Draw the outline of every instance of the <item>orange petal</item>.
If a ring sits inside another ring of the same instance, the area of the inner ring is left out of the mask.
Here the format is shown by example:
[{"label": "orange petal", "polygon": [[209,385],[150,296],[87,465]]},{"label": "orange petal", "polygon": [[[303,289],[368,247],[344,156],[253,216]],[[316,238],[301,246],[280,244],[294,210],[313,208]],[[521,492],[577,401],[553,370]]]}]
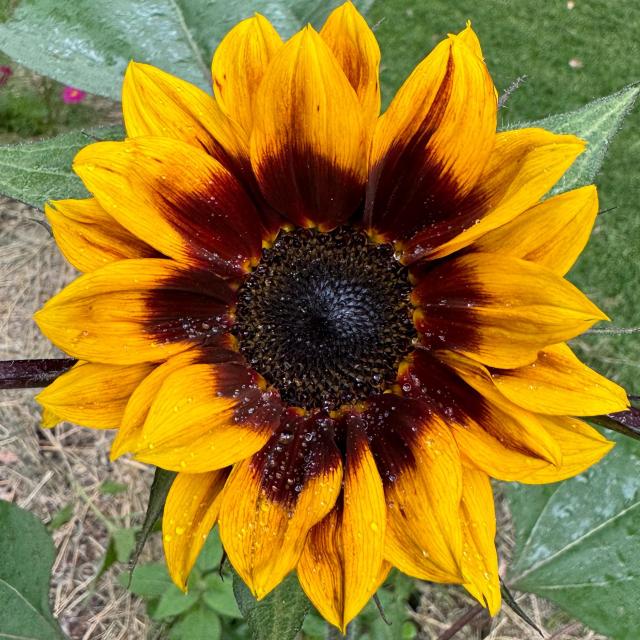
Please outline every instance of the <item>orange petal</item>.
[{"label": "orange petal", "polygon": [[217,339],[212,345],[195,347],[172,357],[157,367],[140,383],[131,396],[126,406],[120,427],[111,446],[110,459],[113,461],[128,451],[140,449],[143,445],[141,441],[143,427],[150,408],[164,382],[171,373],[190,365],[198,363],[216,363],[236,361],[241,357],[235,350],[234,338],[227,334]]},{"label": "orange petal", "polygon": [[263,382],[243,365],[234,363],[196,364],[177,369],[167,376],[150,408],[142,430],[139,448],[133,450],[136,459],[167,469],[199,473],[223,468],[252,455],[268,441],[279,418],[280,406],[277,396],[272,392],[262,390]]},{"label": "orange petal", "polygon": [[380,93],[379,76],[380,50],[376,39],[366,21],[351,2],[345,2],[330,14],[319,34],[332,51],[357,95],[361,105],[364,118],[365,130],[372,132],[380,111]]},{"label": "orange petal", "polygon": [[436,416],[430,415],[429,408],[424,402],[385,394],[371,400],[363,417],[372,450],[384,487],[387,506],[387,525],[385,543],[385,558],[403,572],[415,577],[442,582],[461,582],[462,533],[459,512],[461,493],[461,468],[457,446],[446,425]]},{"label": "orange petal", "polygon": [[558,344],[546,348],[539,353],[536,361],[526,366],[514,369],[496,369],[491,372],[491,378],[501,393],[514,403],[528,410],[544,414],[559,415],[588,416],[612,413],[626,410],[630,406],[626,393],[621,387],[592,370],[580,361],[566,344]]},{"label": "orange petal", "polygon": [[538,128],[530,128],[496,133],[494,148],[473,190],[462,198],[450,198],[436,222],[414,236],[403,248],[403,261],[407,263],[426,258],[431,259],[442,258],[468,245],[485,234],[506,224],[537,203],[562,176],[585,147],[585,142],[574,136],[555,134]]},{"label": "orange petal", "polygon": [[107,212],[132,233],[165,255],[195,267],[212,270],[224,276],[245,274],[252,260],[257,260],[261,254],[263,231],[254,205],[242,186],[222,165],[206,153],[184,142],[166,138],[144,137],[118,142],[100,142],[87,146],[76,155],[73,168]]},{"label": "orange petal", "polygon": [[415,318],[416,326],[421,333],[424,344],[436,349],[441,348],[453,349],[487,365],[503,368],[517,367],[533,362],[542,348],[579,335],[598,321],[608,318],[573,285],[545,267],[519,259],[491,254],[471,253],[445,263],[424,275],[412,295],[413,301],[420,306]]},{"label": "orange petal", "polygon": [[33,317],[44,334],[63,351],[79,359],[115,364],[135,364],[148,361],[161,361],[209,338],[227,327],[230,321],[226,314],[233,297],[228,285],[212,274],[190,271],[170,260],[142,259],[115,262],[78,278],[50,300]]},{"label": "orange petal", "polygon": [[162,520],[163,542],[165,557],[169,573],[177,586],[185,592],[187,579],[210,532],[217,520],[222,496],[222,491],[228,476],[228,471],[223,469],[199,474],[178,473],[172,484],[165,503]]},{"label": "orange petal", "polygon": [[500,609],[501,599],[497,554],[495,544],[496,522],[493,495],[489,478],[484,472],[463,466],[463,490],[461,506],[464,540],[463,565],[466,581],[464,585],[471,595],[488,608],[490,615],[495,616]]},{"label": "orange petal", "polygon": [[136,388],[153,369],[155,365],[146,363],[127,366],[81,362],[60,376],[36,396],[36,400],[49,412],[56,415],[56,419],[52,426],[63,419],[89,427],[101,429],[117,428],[121,422],[127,402]]},{"label": "orange petal", "polygon": [[386,524],[386,514],[383,486],[361,425],[356,419],[347,425],[347,444],[343,496],[336,508],[311,530],[298,565],[298,574],[301,586],[324,617],[344,632],[348,623],[359,613],[383,581],[389,570],[389,565],[384,560],[384,540]]},{"label": "orange petal", "polygon": [[50,224],[57,245],[64,256],[74,267],[83,272],[92,271],[111,262],[131,258],[158,257],[158,252],[129,232],[104,210],[94,198],[81,200],[61,200],[45,204],[45,214]]},{"label": "orange petal", "polygon": [[220,536],[231,563],[255,596],[260,599],[270,592],[297,565],[309,530],[331,511],[340,492],[342,477],[342,464],[340,455],[325,424],[331,421],[319,414],[306,417],[297,417],[290,413],[284,416],[281,427],[261,452],[235,466],[226,487],[219,518]]},{"label": "orange petal", "polygon": [[365,225],[388,240],[408,240],[417,232],[447,218],[446,223],[449,227],[457,224],[458,203],[472,191],[491,155],[495,139],[497,104],[494,86],[484,62],[469,45],[471,28],[467,28],[462,34],[450,36],[436,47],[415,69],[400,89],[383,116],[379,119],[373,141],[364,217]]},{"label": "orange petal", "polygon": [[225,116],[214,99],[196,86],[148,64],[130,62],[125,73],[122,92],[122,104],[123,116],[128,137],[155,136],[180,140],[203,150],[229,169],[248,163],[248,137],[237,124]]},{"label": "orange petal", "polygon": [[273,58],[262,81],[256,98],[251,146],[252,165],[264,196],[270,204],[292,222],[300,226],[318,225],[323,229],[334,228],[353,214],[362,197],[366,171],[365,140],[362,112],[357,96],[328,46],[311,27],[306,27],[286,43]]},{"label": "orange petal", "polygon": [[598,212],[598,198],[595,186],[588,186],[554,196],[528,209],[510,222],[487,233],[476,240],[471,246],[471,250],[482,252],[497,253],[523,259],[543,265],[560,275],[566,274],[573,265],[587,243]]},{"label": "orange petal", "polygon": [[282,46],[282,40],[270,22],[260,14],[239,22],[223,39],[214,53],[212,64],[212,73],[214,94],[220,106],[228,116],[240,124],[247,133],[251,132],[257,92],[263,77],[272,58]]}]

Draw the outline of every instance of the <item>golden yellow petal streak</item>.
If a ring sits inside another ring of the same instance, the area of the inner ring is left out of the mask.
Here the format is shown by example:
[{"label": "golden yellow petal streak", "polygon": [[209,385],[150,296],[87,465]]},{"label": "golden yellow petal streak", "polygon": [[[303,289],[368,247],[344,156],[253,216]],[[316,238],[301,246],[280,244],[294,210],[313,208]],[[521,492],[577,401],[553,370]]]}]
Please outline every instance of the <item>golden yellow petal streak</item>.
[{"label": "golden yellow petal streak", "polygon": [[287,42],[274,57],[260,85],[254,108],[254,126],[251,137],[251,161],[263,194],[269,203],[292,222],[301,226],[319,225],[323,229],[335,227],[352,215],[361,199],[366,175],[365,140],[362,112],[357,96],[328,46],[312,27],[306,27]]},{"label": "golden yellow petal streak", "polygon": [[124,411],[120,427],[112,444],[109,458],[113,461],[128,451],[133,451],[142,448],[143,444],[141,440],[143,427],[150,408],[164,382],[171,373],[198,362],[222,362],[230,359],[232,352],[226,350],[234,347],[232,338],[227,334],[216,341],[217,348],[195,347],[172,357],[157,367],[140,383],[131,396]]},{"label": "golden yellow petal streak", "polygon": [[423,340],[436,349],[445,346],[489,366],[504,368],[520,367],[536,360],[538,351],[549,345],[561,342],[583,333],[599,320],[608,320],[607,316],[573,285],[545,267],[519,259],[491,254],[470,253],[435,268],[414,290],[411,298],[420,308],[415,317],[416,327],[424,335]]},{"label": "golden yellow petal streak", "polygon": [[613,448],[615,442],[608,440],[595,429],[581,420],[576,418],[560,416],[538,416],[541,422],[549,433],[558,443],[562,451],[562,465],[558,468],[546,467],[532,474],[522,482],[537,483],[555,482],[569,478],[579,474],[598,462]]},{"label": "golden yellow petal streak", "polygon": [[307,461],[287,458],[285,467],[278,471],[284,479],[293,477],[291,467],[303,465],[308,469],[313,466],[313,471],[304,473],[293,485],[285,490],[285,496],[272,482],[279,482],[273,471],[265,468],[271,454],[266,451],[266,457],[255,457],[236,464],[226,486],[219,518],[220,536],[231,563],[240,576],[258,599],[268,594],[297,565],[309,530],[331,511],[340,492],[342,477],[342,465],[338,451],[326,441],[317,443],[317,450],[307,452]]},{"label": "golden yellow petal streak", "polygon": [[562,463],[556,466],[523,454],[507,447],[481,429],[454,428],[454,436],[469,463],[482,470],[492,477],[506,481],[515,481],[527,484],[541,484],[557,482],[578,475],[599,461],[611,450],[615,443],[606,439],[596,430],[579,419],[561,416],[540,416],[537,417],[545,430],[557,443],[561,451]]},{"label": "golden yellow petal streak", "polygon": [[488,402],[478,420],[468,419],[459,424],[453,421],[450,426],[461,452],[478,468],[496,479],[534,484],[558,481],[578,474],[599,460],[609,451],[613,444],[595,430],[578,419],[561,416],[548,416],[527,411],[517,406],[500,393],[494,385],[487,369],[471,360],[450,352],[438,352],[438,357],[449,365],[472,387],[486,398]]},{"label": "golden yellow petal streak", "polygon": [[162,520],[163,544],[168,571],[175,584],[185,592],[188,577],[206,540],[218,517],[223,488],[228,476],[226,468],[201,474],[178,473],[172,484],[165,503]]},{"label": "golden yellow petal streak", "polygon": [[502,394],[517,405],[534,412],[555,415],[590,416],[625,411],[629,406],[629,401],[623,388],[592,370],[581,362],[566,344],[558,344],[543,349],[534,363],[516,369],[496,370],[491,371],[491,379]]},{"label": "golden yellow petal streak", "polygon": [[148,64],[131,62],[126,70],[122,92],[122,104],[123,116],[128,137],[157,136],[179,140],[203,150],[229,169],[248,163],[248,135],[223,113],[214,99],[196,86]]},{"label": "golden yellow petal streak", "polygon": [[380,92],[379,75],[380,51],[376,38],[363,17],[351,2],[346,2],[331,13],[320,31],[320,35],[327,44],[340,64],[347,78],[354,89],[362,107],[365,129],[371,136],[380,111]]},{"label": "golden yellow petal streak", "polygon": [[[149,361],[155,362],[164,360],[200,342],[215,329],[215,318],[223,318],[231,297],[228,287],[211,275],[207,275],[207,284],[217,284],[218,290],[199,289],[196,275],[173,261],[157,259],[141,259],[115,262],[78,278],[50,300],[34,315],[34,319],[44,334],[56,345],[70,355],[80,359],[111,364],[133,364]],[[201,332],[195,326],[187,330],[183,324],[196,320],[207,324],[208,329]],[[188,302],[192,307],[189,314],[179,307],[174,299],[175,294],[182,304]],[[166,333],[162,330],[172,329],[172,333]]]},{"label": "golden yellow petal streak", "polygon": [[[489,380],[483,379],[488,376],[488,371],[473,361],[458,355],[440,352],[431,353],[420,349],[411,355],[406,366],[400,373],[399,384],[407,388],[412,396],[419,395],[426,403],[425,411],[435,413],[448,425],[458,442],[461,452],[466,451],[469,447],[460,445],[459,430],[466,444],[468,439],[480,439],[480,445],[474,448],[474,456],[485,456],[490,463],[493,455],[492,444],[499,443],[500,452],[504,449],[530,458],[532,463],[541,461],[545,464],[559,465],[561,461],[561,452],[557,443],[545,430],[535,415],[515,405],[502,396]],[[450,367],[436,359],[435,354],[447,363],[447,358],[454,358]]]},{"label": "golden yellow petal streak", "polygon": [[435,215],[453,198],[459,200],[474,187],[491,155],[494,144],[497,116],[497,104],[494,86],[484,62],[468,44],[469,37],[463,34],[451,35],[437,46],[415,69],[399,90],[386,112],[379,119],[373,140],[364,219],[367,227],[393,239],[408,239],[417,231],[430,224],[430,216]]},{"label": "golden yellow petal streak", "polygon": [[50,224],[57,245],[64,256],[74,267],[83,272],[89,272],[111,262],[126,259],[152,257],[158,256],[157,252],[150,246],[137,238],[122,226],[100,206],[95,197],[82,200],[63,200],[51,202],[45,205],[45,214]]},{"label": "golden yellow petal streak", "polygon": [[82,362],[60,376],[36,396],[36,400],[46,409],[57,416],[57,420],[67,420],[89,427],[103,429],[113,429],[119,427],[128,400],[139,384],[153,369],[155,365],[146,363],[124,366]]},{"label": "golden yellow petal streak", "polygon": [[156,137],[142,137],[119,142],[100,142],[87,146],[76,155],[73,168],[102,206],[123,226],[163,254],[186,264],[212,270],[224,276],[244,274],[251,260],[257,259],[261,252],[263,230],[253,203],[241,185],[232,174],[208,154],[182,141]]},{"label": "golden yellow petal streak", "polygon": [[489,478],[484,472],[463,466],[463,490],[461,507],[464,541],[463,562],[466,581],[463,586],[483,605],[488,608],[490,615],[495,616],[500,609],[501,599],[498,566],[498,559],[495,546],[496,522],[493,495]]},{"label": "golden yellow petal streak", "polygon": [[[436,416],[425,412],[411,437],[409,447],[411,462],[394,460],[394,449],[398,446],[391,441],[379,446],[372,440],[377,465],[384,483],[387,509],[387,526],[385,540],[385,559],[405,573],[418,578],[443,582],[461,582],[462,535],[459,511],[462,488],[460,459],[457,446],[447,426]],[[401,434],[393,432],[388,435],[394,440]]]},{"label": "golden yellow petal streak", "polygon": [[495,145],[487,163],[477,181],[477,187],[472,199],[478,200],[477,209],[486,213],[469,218],[468,224],[453,238],[437,242],[437,238],[429,237],[429,228],[424,234],[418,233],[405,248],[407,261],[423,258],[435,259],[444,257],[468,245],[486,233],[507,223],[538,202],[562,176],[584,149],[586,143],[575,136],[555,134],[542,129],[530,128],[496,133]]},{"label": "golden yellow petal streak", "polygon": [[598,212],[598,199],[596,187],[591,185],[554,196],[528,209],[510,222],[479,237],[469,248],[474,251],[501,254],[524,259],[548,267],[559,275],[565,275],[573,265],[588,241]]},{"label": "golden yellow petal streak", "polygon": [[276,53],[282,46],[282,40],[270,22],[260,14],[255,15],[239,23],[225,36],[214,53],[212,65],[213,90],[218,103],[228,116],[238,122],[248,134],[252,131],[254,106],[258,89],[270,62]]},{"label": "golden yellow petal streak", "polygon": [[171,372],[162,384],[145,420],[138,448],[133,451],[136,459],[170,470],[198,473],[220,469],[252,455],[267,442],[279,417],[279,405],[276,398],[259,388],[255,376],[242,365],[234,363],[218,364],[193,364]]},{"label": "golden yellow petal streak", "polygon": [[384,560],[384,540],[386,525],[386,510],[382,483],[364,433],[356,426],[349,428],[342,500],[333,512],[311,530],[298,565],[300,584],[319,611],[333,624],[344,632],[348,623],[357,615],[375,592],[388,572],[389,566]]}]

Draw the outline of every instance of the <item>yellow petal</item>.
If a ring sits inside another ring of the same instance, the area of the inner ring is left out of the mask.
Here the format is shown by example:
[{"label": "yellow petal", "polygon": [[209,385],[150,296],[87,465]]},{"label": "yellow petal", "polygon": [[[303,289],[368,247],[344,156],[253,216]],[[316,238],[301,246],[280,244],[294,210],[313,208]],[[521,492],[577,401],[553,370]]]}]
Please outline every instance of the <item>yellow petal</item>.
[{"label": "yellow petal", "polygon": [[220,469],[252,455],[267,442],[279,417],[279,401],[273,393],[260,389],[258,377],[243,365],[232,363],[217,364],[195,364],[178,369],[167,376],[151,406],[144,424],[138,448],[133,451],[136,459],[167,469],[197,473]]},{"label": "yellow petal", "polygon": [[626,410],[629,406],[626,392],[621,387],[592,370],[580,361],[566,344],[558,344],[543,349],[534,363],[516,369],[494,370],[490,373],[492,380],[501,393],[516,404],[528,410],[544,414],[559,415],[588,416],[612,413]]},{"label": "yellow petal", "polygon": [[387,507],[387,525],[385,541],[385,558],[404,573],[415,577],[442,582],[461,582],[461,577],[462,536],[459,509],[461,493],[461,468],[457,446],[447,426],[436,416],[430,414],[428,406],[421,402],[400,398],[390,394],[385,394],[370,401],[370,407],[363,415],[370,443],[384,487]]},{"label": "yellow petal", "polygon": [[475,251],[501,254],[523,259],[543,265],[560,275],[567,274],[586,245],[592,230],[598,210],[597,189],[593,186],[587,186],[552,197],[528,209],[510,222],[478,238],[470,248]]},{"label": "yellow petal", "polygon": [[218,517],[223,488],[229,473],[224,469],[198,474],[178,473],[171,486],[164,507],[162,523],[164,553],[169,573],[176,585],[184,591],[188,577],[208,536]]},{"label": "yellow petal", "polygon": [[250,459],[236,464],[226,486],[219,518],[220,536],[231,563],[258,600],[268,594],[297,565],[309,530],[331,511],[340,492],[342,476],[342,462],[331,436],[318,425],[313,416],[307,419],[300,417],[295,425],[290,418],[283,421],[285,425],[261,452]]},{"label": "yellow petal", "polygon": [[141,259],[115,262],[78,278],[50,300],[33,317],[44,334],[63,351],[79,359],[115,364],[135,364],[147,361],[162,361],[213,335],[230,321],[225,314],[233,297],[227,285],[213,275],[190,272],[173,261],[156,259]]},{"label": "yellow petal", "polygon": [[361,104],[366,130],[372,132],[380,111],[380,91],[379,78],[380,50],[376,39],[366,21],[351,2],[345,2],[330,14],[320,32],[321,37],[327,44],[335,56],[356,93]]},{"label": "yellow petal", "polygon": [[454,429],[454,435],[464,456],[471,463],[491,476],[503,481],[515,481],[527,484],[541,484],[557,482],[577,475],[595,464],[609,452],[615,443],[604,438],[599,432],[580,420],[574,418],[558,416],[538,416],[539,421],[550,436],[557,442],[561,452],[562,464],[553,465],[542,460],[536,459],[504,446],[500,441],[481,429],[470,429],[460,428]]},{"label": "yellow petal", "polygon": [[613,444],[601,436],[598,432],[579,420],[562,416],[547,416],[526,411],[511,402],[494,387],[488,370],[477,363],[455,354],[440,352],[438,356],[450,364],[467,383],[487,399],[484,403],[475,402],[472,395],[468,395],[468,407],[478,407],[476,411],[469,409],[466,415],[458,415],[449,423],[452,433],[464,458],[491,476],[504,481],[515,481],[533,484],[553,482],[578,474],[604,456]]},{"label": "yellow petal", "polygon": [[383,488],[372,454],[360,425],[352,424],[348,426],[346,461],[342,501],[326,518],[311,530],[298,565],[298,574],[301,586],[324,617],[344,632],[348,623],[358,614],[378,588],[389,570],[389,565],[384,562],[384,540],[386,524],[386,512]]},{"label": "yellow petal", "polygon": [[562,465],[558,468],[546,467],[530,475],[527,480],[521,482],[538,483],[555,482],[569,478],[579,474],[598,462],[612,449],[615,443],[606,439],[597,430],[580,420],[572,417],[550,416],[540,416],[541,421],[546,429],[559,444],[562,451]]},{"label": "yellow petal", "polygon": [[215,96],[220,106],[228,116],[240,124],[247,133],[252,130],[254,106],[258,89],[271,59],[282,46],[282,40],[270,22],[259,13],[239,23],[225,36],[214,53],[212,64],[213,87]]},{"label": "yellow petal", "polygon": [[48,413],[57,415],[57,421],[66,420],[89,427],[103,429],[116,428],[120,425],[126,405],[131,395],[139,384],[155,367],[151,364],[137,364],[129,366],[123,366],[83,362],[61,375],[35,397]]},{"label": "yellow petal", "polygon": [[[484,367],[457,354],[441,352],[436,352],[442,362],[424,350],[417,350],[399,372],[399,384],[413,397],[421,397],[427,405],[427,411],[437,416],[448,425],[459,446],[460,451],[491,475],[498,478],[516,468],[537,469],[549,465],[560,465],[562,461],[561,449],[555,439],[550,436],[536,415],[518,407],[502,396],[492,383],[488,372]],[[443,362],[448,362],[450,366],[445,366]]]},{"label": "yellow petal", "polygon": [[202,149],[229,169],[248,162],[248,137],[237,124],[225,116],[214,99],[196,86],[148,64],[130,62],[125,75],[122,92],[122,104],[123,116],[128,137],[153,136],[176,139]]},{"label": "yellow petal", "polygon": [[165,255],[190,265],[212,270],[223,276],[244,274],[252,260],[257,260],[261,253],[263,231],[254,205],[242,186],[230,172],[205,152],[181,141],[154,137],[142,137],[119,142],[100,142],[87,146],[76,155],[73,168],[107,212],[132,233]]},{"label": "yellow petal", "polygon": [[585,147],[585,142],[574,136],[554,134],[542,129],[531,128],[496,133],[494,148],[477,182],[477,188],[467,196],[466,202],[453,210],[459,212],[453,227],[449,218],[417,235],[405,248],[405,261],[410,262],[419,258],[435,259],[444,257],[468,245],[486,233],[507,223],[538,202],[562,176]]},{"label": "yellow petal", "polygon": [[493,495],[489,478],[484,472],[463,466],[463,490],[461,506],[464,540],[463,565],[466,581],[463,585],[479,602],[488,608],[490,615],[495,616],[500,609],[501,599],[498,569],[498,559],[495,546],[496,522]]},{"label": "yellow petal", "polygon": [[[303,589],[322,617],[345,633],[344,611],[345,597],[349,596],[345,590],[346,580],[344,576],[344,549],[341,522],[337,506],[319,523],[313,527],[309,533],[297,568],[298,578]],[[375,578],[376,589],[384,582],[391,568],[389,563],[383,559],[379,573]]]},{"label": "yellow petal", "polygon": [[[417,232],[441,221],[442,216],[449,218],[446,223],[451,230],[456,223],[457,203],[472,191],[491,155],[495,140],[497,104],[494,86],[485,64],[475,51],[475,46],[469,47],[469,27],[461,35],[451,35],[437,46],[416,68],[402,86],[377,125],[373,141],[364,217],[365,225],[387,239],[408,240]],[[445,213],[448,207],[452,208],[451,217]]]},{"label": "yellow petal", "polygon": [[585,331],[598,321],[608,318],[573,285],[545,267],[519,259],[491,254],[472,253],[443,264],[426,274],[412,294],[414,302],[421,306],[415,318],[417,328],[424,336],[424,343],[435,348],[453,349],[489,366],[504,368],[518,367],[535,361],[539,350],[574,337]]},{"label": "yellow petal", "polygon": [[240,355],[232,351],[235,347],[234,340],[228,333],[215,341],[214,345],[203,347],[196,347],[174,356],[158,366],[140,383],[131,396],[126,406],[120,427],[112,444],[110,458],[113,461],[128,451],[138,450],[142,447],[141,439],[143,427],[150,408],[164,382],[171,373],[195,363],[232,361]]},{"label": "yellow petal", "polygon": [[94,198],[82,200],[61,200],[45,204],[45,214],[50,224],[56,242],[63,255],[74,267],[83,272],[92,271],[111,262],[131,258],[157,257],[158,253],[151,247],[129,232],[102,208]]},{"label": "yellow petal", "polygon": [[319,225],[323,229],[334,228],[353,214],[362,197],[366,171],[365,142],[362,112],[357,96],[328,46],[311,27],[306,27],[286,43],[273,58],[261,83],[255,103],[254,124],[251,140],[251,159],[262,193],[270,204],[292,222],[301,226]]}]

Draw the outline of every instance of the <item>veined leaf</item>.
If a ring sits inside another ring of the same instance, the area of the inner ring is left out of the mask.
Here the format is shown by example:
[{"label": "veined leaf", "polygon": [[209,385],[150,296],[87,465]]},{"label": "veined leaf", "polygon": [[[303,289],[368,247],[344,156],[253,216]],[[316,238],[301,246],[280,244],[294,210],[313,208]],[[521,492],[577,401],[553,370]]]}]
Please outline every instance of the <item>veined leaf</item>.
[{"label": "veined leaf", "polygon": [[293,640],[299,631],[310,608],[310,604],[306,596],[300,587],[296,575],[290,575],[275,589],[261,601],[257,601],[239,576],[234,573],[233,583],[234,593],[239,607],[249,627],[252,640]]},{"label": "veined leaf", "polygon": [[0,500],[0,597],[0,638],[24,638],[30,640],[58,640],[64,637],[50,609],[49,602],[49,586],[51,570],[55,556],[55,549],[52,541],[44,526],[35,516],[11,503]]},{"label": "veined leaf", "polygon": [[626,117],[633,107],[640,92],[640,84],[632,84],[611,95],[592,101],[578,110],[562,114],[553,115],[541,120],[524,125],[540,127],[559,133],[571,133],[587,141],[588,145],[586,150],[576,161],[554,188],[552,193],[564,192],[593,182],[601,167],[610,142],[617,133]]},{"label": "veined leaf", "polygon": [[[214,49],[227,32],[239,21],[260,12],[270,19],[284,38],[309,22],[319,25],[338,1],[325,2],[320,0],[240,0],[233,2],[222,0],[148,0],[144,2],[132,2],[128,0],[75,0],[71,2],[60,2],[56,0],[22,0],[0,27],[0,49],[16,61],[37,72],[69,85],[100,95],[120,99],[122,77],[129,60],[150,63],[210,91],[210,63]],[[364,10],[372,0],[357,3]]]},{"label": "veined leaf", "polygon": [[617,446],[605,459],[581,476],[558,484],[538,486],[510,485],[508,491],[516,527],[516,546],[507,582],[510,587],[549,598],[594,629],[615,639],[628,640],[635,638],[640,624],[640,558],[638,551],[640,544],[640,443],[616,434]]},{"label": "veined leaf", "polygon": [[0,193],[40,209],[44,209],[44,203],[53,199],[88,197],[88,193],[79,178],[72,172],[71,165],[74,157],[81,148],[96,140],[114,140],[124,137],[122,127],[99,127],[81,131],[76,131],[63,134],[42,141],[0,146]]}]

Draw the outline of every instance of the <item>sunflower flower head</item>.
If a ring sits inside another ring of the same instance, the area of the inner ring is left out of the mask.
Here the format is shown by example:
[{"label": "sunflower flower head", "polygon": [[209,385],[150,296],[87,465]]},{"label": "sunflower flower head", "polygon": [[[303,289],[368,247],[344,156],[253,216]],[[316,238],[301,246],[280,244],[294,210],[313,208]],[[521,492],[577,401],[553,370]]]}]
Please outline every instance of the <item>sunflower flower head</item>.
[{"label": "sunflower flower head", "polygon": [[578,138],[534,128],[497,132],[497,95],[472,26],[440,42],[406,80],[384,114],[380,116],[379,49],[372,31],[350,2],[335,10],[318,33],[309,25],[284,43],[266,18],[257,15],[236,25],[219,45],[212,62],[213,96],[152,66],[131,62],[125,77],[122,96],[126,140],[91,144],[78,153],[73,166],[93,197],[49,203],[46,212],[61,251],[83,274],[35,314],[44,335],[80,362],[38,395],[49,424],[63,418],[96,428],[118,428],[111,457],[130,452],[140,461],[178,472],[164,507],[163,538],[169,572],[182,588],[211,528],[217,523],[229,561],[258,598],[265,596],[294,569],[311,601],[328,621],[344,630],[394,567],[419,579],[461,584],[494,614],[500,605],[493,497],[489,478],[542,484],[573,476],[598,461],[613,445],[578,417],[625,410],[625,391],[580,363],[565,342],[607,317],[564,277],[587,242],[598,209],[593,185],[543,199],[585,146]]}]

